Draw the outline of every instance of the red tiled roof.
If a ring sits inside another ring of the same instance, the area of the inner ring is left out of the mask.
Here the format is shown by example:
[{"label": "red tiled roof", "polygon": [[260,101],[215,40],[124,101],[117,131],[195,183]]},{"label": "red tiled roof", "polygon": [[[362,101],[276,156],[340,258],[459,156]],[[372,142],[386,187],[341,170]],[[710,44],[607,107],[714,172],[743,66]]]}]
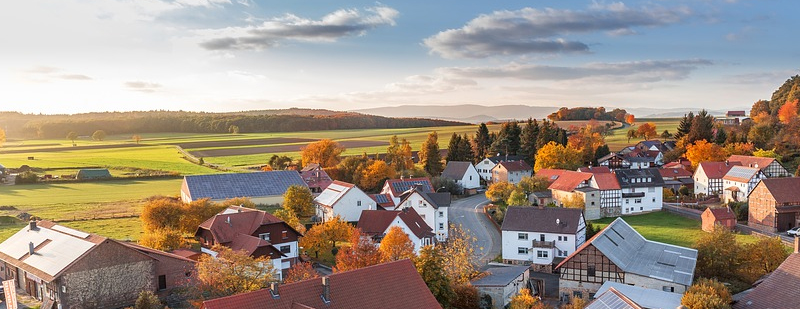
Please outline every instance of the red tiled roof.
[{"label": "red tiled roof", "polygon": [[692,173],[687,170],[686,170],[681,167],[677,167],[679,168],[665,168],[659,169],[659,173],[661,174],[662,178],[690,178],[692,177]]},{"label": "red tiled roof", "polygon": [[604,173],[602,174],[594,174],[594,178],[599,190],[617,190],[621,188],[617,179],[616,175],[609,173]]},{"label": "red tiled roof", "polygon": [[782,204],[789,203],[795,203],[800,202],[800,184],[800,177],[786,177],[784,178],[772,178],[762,179],[759,185],[763,184],[772,195],[776,203]]},{"label": "red tiled roof", "polygon": [[180,249],[176,249],[169,252],[170,253],[192,260],[197,261],[202,253],[191,249],[187,249],[181,248]]},{"label": "red tiled roof", "polygon": [[709,161],[699,163],[698,170],[702,169],[708,179],[722,179],[732,166],[741,165],[741,163],[737,162],[713,162]]},{"label": "red tiled roof", "polygon": [[396,211],[376,210],[363,210],[360,218],[356,226],[361,229],[364,234],[371,236],[378,236],[383,234],[391,225],[395,218],[399,217],[418,238],[432,237],[434,235],[431,227],[427,225],[420,215],[411,207]]},{"label": "red tiled roof", "polygon": [[253,236],[248,234],[236,234],[230,242],[226,246],[235,251],[243,251],[247,253],[247,255],[252,255],[259,248],[272,246],[269,242],[258,237]]},{"label": "red tiled roof", "polygon": [[733,309],[766,309],[789,308],[800,308],[800,298],[796,294],[800,287],[800,254],[793,253],[771,274],[761,283],[739,301],[733,305]]},{"label": "red tiled roof", "polygon": [[231,308],[248,309],[271,309],[276,308],[283,309],[306,308],[330,309],[359,308],[399,309],[414,308],[441,308],[422,279],[411,261],[406,259],[399,261],[371,266],[355,270],[336,273],[329,276],[330,294],[329,302],[325,303],[322,298],[322,279],[318,278],[283,285],[278,288],[279,297],[273,298],[269,289],[264,289],[252,292],[205,301],[201,307],[205,309]]},{"label": "red tiled roof", "polygon": [[[273,223],[279,223],[284,221],[264,211],[237,206],[231,206],[222,212],[207,220],[201,224],[198,229],[205,229],[210,231],[218,243],[226,243],[232,241],[237,234],[251,235],[257,229],[261,226]],[[226,215],[225,212],[231,212]]]},{"label": "red tiled roof", "polygon": [[590,173],[575,172],[573,171],[566,171],[547,188],[552,189],[564,191],[572,191],[578,187],[581,183],[590,179],[594,175]]},{"label": "red tiled roof", "polygon": [[581,167],[577,170],[580,172],[597,174],[604,173],[609,173],[611,172],[609,168],[605,166],[591,166],[587,167]]},{"label": "red tiled roof", "polygon": [[535,176],[539,177],[543,177],[545,178],[551,183],[561,176],[563,173],[567,172],[567,170],[559,169],[540,169],[539,171],[535,173]]},{"label": "red tiled roof", "polygon": [[734,213],[727,207],[718,207],[716,208],[707,208],[707,212],[708,210],[713,216],[716,220],[729,219],[736,219],[736,217]]},{"label": "red tiled roof", "polygon": [[761,157],[738,155],[731,155],[728,159],[729,162],[739,162],[741,166],[750,167],[757,167],[761,170],[766,169],[771,163],[776,160],[773,158]]},{"label": "red tiled roof", "polygon": [[499,163],[498,164],[498,165],[503,167],[504,168],[508,171],[530,171],[533,169],[524,161],[504,161]]},{"label": "red tiled roof", "polygon": [[300,172],[300,176],[306,183],[310,188],[319,188],[323,190],[329,186],[333,181],[330,177],[324,170],[320,169],[313,169],[311,170],[305,170]]}]

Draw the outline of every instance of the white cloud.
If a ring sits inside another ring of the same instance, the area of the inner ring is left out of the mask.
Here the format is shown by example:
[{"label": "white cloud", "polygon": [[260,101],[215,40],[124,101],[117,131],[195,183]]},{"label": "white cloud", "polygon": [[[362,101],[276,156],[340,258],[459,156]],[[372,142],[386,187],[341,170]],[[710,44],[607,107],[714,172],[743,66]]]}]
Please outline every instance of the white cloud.
[{"label": "white cloud", "polygon": [[147,93],[151,93],[156,91],[163,87],[162,85],[157,83],[140,81],[130,81],[123,83],[125,87],[130,90],[135,91]]},{"label": "white cloud", "polygon": [[39,83],[45,83],[54,82],[58,80],[77,81],[83,81],[94,80],[89,75],[67,72],[60,68],[48,66],[36,66],[19,72],[22,79],[28,82]]},{"label": "white cloud", "polygon": [[630,8],[621,3],[614,3],[609,5],[593,5],[589,9],[580,11],[555,9],[548,8],[544,9],[525,8],[513,11],[496,11],[490,14],[479,16],[460,28],[443,31],[424,40],[424,45],[429,48],[430,52],[446,58],[483,58],[500,55],[519,55],[535,53],[584,53],[589,51],[589,44],[576,40],[570,40],[562,37],[570,34],[598,32],[603,31],[611,35],[627,35],[635,33],[634,27],[660,26],[678,22],[692,14],[687,8],[669,9],[659,7],[643,8]]},{"label": "white cloud", "polygon": [[201,47],[210,50],[262,50],[278,45],[281,40],[322,41],[331,42],[343,37],[364,35],[367,31],[379,27],[396,25],[395,20],[399,15],[398,11],[390,7],[378,6],[362,10],[354,9],[341,9],[328,14],[317,20],[303,18],[293,14],[289,14],[264,21],[260,24],[243,27],[232,27],[202,31],[203,35],[214,37],[200,43]]}]

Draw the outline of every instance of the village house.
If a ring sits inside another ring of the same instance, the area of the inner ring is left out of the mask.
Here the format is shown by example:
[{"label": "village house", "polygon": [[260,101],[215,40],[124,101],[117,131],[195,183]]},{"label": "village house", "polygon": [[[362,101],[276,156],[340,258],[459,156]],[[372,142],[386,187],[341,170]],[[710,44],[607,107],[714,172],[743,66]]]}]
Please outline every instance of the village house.
[{"label": "village house", "polygon": [[316,163],[311,163],[303,168],[300,172],[300,176],[306,183],[312,193],[319,194],[329,186],[333,181],[327,173]]},{"label": "village house", "polygon": [[622,204],[622,214],[631,214],[659,210],[662,208],[663,196],[663,187],[664,183],[657,169],[628,169],[626,170],[616,170],[615,174],[621,190]]},{"label": "village house", "polygon": [[425,177],[419,178],[410,178],[390,179],[385,182],[380,193],[383,194],[388,194],[391,199],[394,207],[401,201],[401,195],[405,192],[418,185],[422,187],[420,189],[426,192],[433,192],[435,191],[429,178]]},{"label": "village house", "polygon": [[647,240],[637,232],[621,218],[618,218],[582,245],[556,267],[560,273],[559,292],[562,301],[567,301],[570,297],[593,298],[603,284],[608,281],[668,292],[684,293],[692,283],[697,257],[697,250]]},{"label": "village house", "polygon": [[523,156],[510,155],[502,156],[497,156],[489,157],[484,159],[475,166],[480,176],[484,181],[489,182],[492,180],[492,170],[499,162],[510,161],[521,161],[525,159]]},{"label": "village house", "polygon": [[681,308],[681,300],[683,295],[679,293],[666,292],[659,290],[628,285],[617,282],[609,281],[604,283],[596,293],[596,299],[586,306],[585,309],[625,309],[674,308]]},{"label": "village house", "polygon": [[741,166],[733,166],[723,177],[723,196],[722,200],[724,203],[731,202],[741,202],[746,201],[749,194],[755,187],[761,179],[767,178],[760,169]]},{"label": "village house", "polygon": [[363,210],[372,210],[376,209],[376,202],[369,196],[353,184],[339,181],[334,181],[313,200],[316,207],[316,218],[322,222],[326,222],[338,215],[342,220],[350,222],[358,222]]},{"label": "village house", "polygon": [[276,274],[279,279],[283,278],[290,267],[298,262],[299,250],[298,241],[301,234],[282,220],[264,211],[238,206],[231,206],[204,222],[196,229],[195,236],[201,244],[201,252],[214,256],[218,253],[212,250],[215,245],[225,246],[235,251],[243,251],[253,257],[269,257],[272,261]]},{"label": "village house", "polygon": [[369,196],[376,204],[376,209],[381,210],[389,210],[394,209],[395,205],[395,204],[390,194],[385,194],[380,193],[376,194],[369,194]]},{"label": "village house", "polygon": [[445,241],[448,237],[449,224],[448,217],[448,211],[451,201],[451,194],[447,192],[439,193],[427,192],[422,184],[413,186],[413,187],[401,195],[401,199],[394,210],[401,210],[407,208],[413,208],[425,222],[427,225],[433,229],[438,241]]},{"label": "village house", "polygon": [[751,119],[747,117],[746,112],[742,110],[737,111],[727,111],[724,117],[714,117],[715,121],[723,125],[739,125],[746,120]]},{"label": "village house", "polygon": [[[573,171],[565,171],[551,183],[548,188],[551,192],[554,203],[558,206],[564,207],[567,203],[575,203],[579,201],[584,204],[585,215],[588,220],[600,219],[600,192],[595,188],[590,187],[589,184],[594,175],[590,173],[577,172]],[[571,205],[574,207],[577,205]]]},{"label": "village house", "polygon": [[712,162],[700,162],[693,175],[694,181],[694,194],[697,195],[702,194],[707,196],[718,195],[723,192],[723,178],[732,167],[742,165],[738,162],[731,162],[727,161],[723,162]]},{"label": "village house", "polygon": [[257,204],[283,204],[283,195],[291,185],[308,187],[298,172],[286,170],[287,171],[276,171],[245,173],[195,175],[185,176],[181,189],[181,200],[186,203],[205,198],[209,198],[212,201],[217,202],[239,197],[245,197]]},{"label": "village house", "polygon": [[476,168],[472,164],[471,162],[457,161],[449,161],[441,176],[447,178],[452,179],[463,189],[469,191],[473,191],[476,189],[480,188],[480,176]]},{"label": "village house", "polygon": [[524,161],[504,161],[499,163],[491,170],[492,174],[491,182],[496,183],[504,181],[514,184],[519,183],[522,178],[531,176],[533,173],[533,168]]},{"label": "village house", "polygon": [[627,161],[624,155],[619,153],[613,153],[613,152],[609,154],[598,159],[598,165],[601,166],[611,168],[609,169],[629,168],[631,164],[629,161]]},{"label": "village house", "polygon": [[664,187],[670,189],[674,192],[678,192],[681,186],[685,186],[691,189],[694,185],[693,178],[693,174],[689,171],[685,169],[679,164],[671,168],[664,167],[658,170],[661,175],[664,182]]},{"label": "village house", "polygon": [[800,238],[794,237],[794,250],[778,267],[757,285],[755,287],[734,296],[734,302],[732,309],[760,309],[783,308],[800,308],[800,298],[797,297],[797,284],[800,277],[800,249]]},{"label": "village house", "polygon": [[764,231],[771,232],[783,232],[800,225],[800,182],[800,178],[795,177],[787,178],[771,178],[763,179],[752,191],[748,197],[749,204],[748,211],[748,226]]},{"label": "village house", "polygon": [[717,225],[721,226],[730,230],[734,230],[736,226],[737,222],[736,216],[732,210],[728,207],[717,207],[715,208],[709,207],[701,214],[702,230],[708,232],[713,232]]},{"label": "village house", "polygon": [[774,158],[737,155],[731,155],[727,161],[732,162],[738,162],[742,166],[756,168],[760,169],[764,174],[768,178],[787,177],[791,177],[792,175],[783,165]]},{"label": "village house", "polygon": [[610,168],[606,166],[587,166],[585,167],[580,167],[576,170],[579,172],[598,174],[610,173],[612,172]]},{"label": "village house", "polygon": [[362,268],[354,270],[334,273],[326,277],[310,279],[283,285],[273,284],[269,288],[206,301],[202,304],[201,309],[227,309],[231,308],[244,309],[341,309],[364,308],[399,309],[415,308],[440,309],[441,307],[420,276],[411,260],[406,259]]},{"label": "village house", "polygon": [[544,206],[553,203],[552,192],[548,190],[544,191],[539,191],[528,194],[528,201],[534,206]]},{"label": "village house", "polygon": [[[616,174],[610,173],[595,173],[589,183],[589,187],[597,189],[599,196],[599,211],[596,217],[611,217],[620,216],[621,214],[622,197],[621,188],[617,179]],[[587,219],[591,220],[588,215]]]},{"label": "village house", "polygon": [[364,210],[356,226],[361,230],[363,234],[372,238],[376,244],[380,244],[383,238],[389,231],[391,227],[396,226],[402,229],[408,236],[411,241],[414,245],[415,253],[419,253],[422,248],[427,245],[434,245],[436,240],[433,230],[412,207],[396,211],[388,210]]},{"label": "village house", "polygon": [[502,247],[502,257],[504,263],[522,264],[526,265],[531,264],[534,269],[551,272],[554,261],[558,261],[572,254],[586,239],[586,224],[581,210],[573,208],[533,207],[508,207],[501,229]]},{"label": "village house", "polygon": [[512,298],[519,293],[523,289],[528,288],[530,277],[530,268],[526,266],[493,266],[484,271],[485,275],[478,279],[472,281],[471,284],[477,289],[481,299],[489,300],[490,308],[497,309],[505,308],[510,303]]},{"label": "village house", "polygon": [[4,280],[14,280],[17,287],[43,303],[40,308],[76,309],[81,308],[115,308],[133,305],[141,291],[153,291],[164,297],[174,289],[190,284],[195,262],[176,255],[135,245],[72,229],[47,221],[32,221],[0,245],[0,277]]}]

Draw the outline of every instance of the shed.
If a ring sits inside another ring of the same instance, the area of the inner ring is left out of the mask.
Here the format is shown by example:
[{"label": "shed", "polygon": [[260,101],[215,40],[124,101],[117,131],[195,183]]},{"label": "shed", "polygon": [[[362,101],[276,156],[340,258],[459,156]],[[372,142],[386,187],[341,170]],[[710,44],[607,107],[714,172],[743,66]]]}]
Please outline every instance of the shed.
[{"label": "shed", "polygon": [[108,169],[82,169],[78,171],[76,178],[80,180],[105,179],[112,178],[112,177]]},{"label": "shed", "polygon": [[492,308],[497,309],[506,307],[510,302],[512,297],[520,292],[521,289],[528,288],[530,277],[530,268],[527,266],[499,266],[497,267],[491,267],[486,270],[487,275],[479,279],[472,281],[472,285],[478,290],[482,298],[491,298]]},{"label": "shed", "polygon": [[708,208],[701,214],[702,222],[702,230],[708,232],[713,232],[715,225],[719,224],[728,229],[733,230],[735,227],[737,222],[735,213],[728,207],[719,207],[717,208]]}]

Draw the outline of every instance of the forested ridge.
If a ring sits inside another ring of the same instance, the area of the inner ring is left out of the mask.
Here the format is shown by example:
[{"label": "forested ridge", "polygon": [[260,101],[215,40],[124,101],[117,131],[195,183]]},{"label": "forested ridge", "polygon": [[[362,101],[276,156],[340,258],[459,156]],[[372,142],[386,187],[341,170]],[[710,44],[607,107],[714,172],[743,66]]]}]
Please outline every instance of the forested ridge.
[{"label": "forested ridge", "polygon": [[355,113],[324,110],[300,109],[286,109],[274,110],[217,113],[170,111],[110,112],[63,115],[24,114],[16,112],[0,112],[0,128],[4,129],[9,137],[63,138],[70,132],[75,132],[80,135],[90,135],[97,130],[103,130],[108,134],[130,134],[172,132],[191,133],[228,133],[232,130],[243,133],[281,132],[346,129],[399,128],[464,125],[460,122],[417,118],[393,118]]}]

